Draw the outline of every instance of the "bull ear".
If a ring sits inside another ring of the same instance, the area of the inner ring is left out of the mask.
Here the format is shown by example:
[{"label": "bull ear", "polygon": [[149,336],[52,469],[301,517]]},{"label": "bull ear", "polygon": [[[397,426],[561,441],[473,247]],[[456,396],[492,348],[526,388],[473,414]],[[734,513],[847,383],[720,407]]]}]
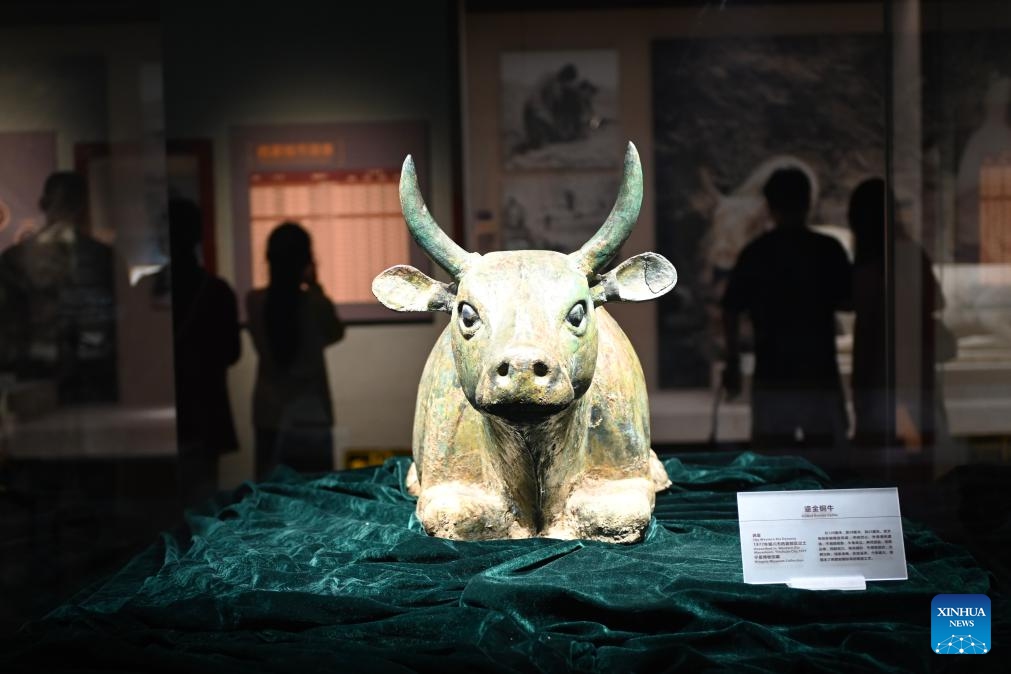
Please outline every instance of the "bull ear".
[{"label": "bull ear", "polygon": [[599,282],[590,289],[595,305],[614,301],[637,302],[655,299],[665,294],[673,288],[677,281],[677,274],[673,265],[664,257],[656,253],[646,252],[628,259],[609,272],[599,277]]},{"label": "bull ear", "polygon": [[451,312],[455,293],[452,287],[429,277],[416,268],[406,265],[396,265],[382,272],[373,280],[372,291],[379,301],[387,307],[397,311],[440,311]]}]

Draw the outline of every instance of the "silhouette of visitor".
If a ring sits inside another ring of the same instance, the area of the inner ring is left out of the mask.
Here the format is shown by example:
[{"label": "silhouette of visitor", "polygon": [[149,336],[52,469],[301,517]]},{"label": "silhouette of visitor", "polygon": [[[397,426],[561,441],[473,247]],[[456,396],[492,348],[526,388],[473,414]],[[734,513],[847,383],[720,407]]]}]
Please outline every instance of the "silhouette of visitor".
[{"label": "silhouette of visitor", "polygon": [[[855,242],[853,299],[855,312],[852,383],[854,418],[854,444],[867,447],[884,447],[899,442],[899,434],[905,444],[921,444],[933,442],[936,430],[944,430],[944,414],[935,377],[935,359],[946,360],[954,356],[955,340],[935,315],[944,305],[943,294],[933,272],[931,261],[921,246],[909,237],[899,221],[894,224],[893,262],[898,270],[919,269],[920,283],[895,283],[893,307],[919,305],[921,348],[919,367],[920,385],[917,392],[900,391],[896,398],[889,390],[889,372],[894,372],[894,358],[889,358],[886,329],[888,318],[885,242],[886,236],[886,184],[881,178],[871,178],[860,183],[850,197],[848,218]],[[889,422],[889,411],[894,411],[895,415]],[[902,356],[896,347],[896,358]]]},{"label": "silhouette of visitor", "polygon": [[268,287],[251,291],[247,297],[249,327],[259,358],[253,400],[253,421],[256,433],[256,478],[263,479],[280,462],[301,471],[315,472],[332,470],[332,428],[334,419],[323,350],[342,338],[345,331],[333,303],[318,284],[309,233],[295,222],[283,222],[268,237],[267,254],[270,279]]},{"label": "silhouette of visitor", "polygon": [[743,249],[733,267],[722,302],[727,358],[722,384],[731,399],[741,391],[739,330],[741,313],[749,315],[754,335],[755,368],[751,392],[752,446],[762,449],[787,446],[838,447],[845,445],[848,425],[836,355],[834,311],[850,307],[851,269],[845,250],[835,239],[812,231],[806,226],[811,197],[811,183],[801,169],[780,169],[773,173],[762,190],[775,228],[754,239]]},{"label": "silhouette of visitor", "polygon": [[180,492],[185,504],[192,505],[212,496],[217,489],[219,455],[239,449],[227,388],[227,370],[240,358],[241,348],[236,295],[228,284],[202,267],[196,253],[202,241],[202,216],[198,206],[187,199],[171,199],[168,205],[171,263],[157,274],[154,283],[154,291],[163,293],[170,289],[174,343],[174,364]]},{"label": "silhouette of visitor", "polygon": [[1,370],[13,371],[19,379],[53,380],[61,403],[113,402],[117,399],[114,253],[111,247],[94,239],[85,230],[87,210],[87,188],[83,177],[73,172],[57,172],[47,178],[39,204],[46,220],[43,227],[0,255],[0,344]]}]

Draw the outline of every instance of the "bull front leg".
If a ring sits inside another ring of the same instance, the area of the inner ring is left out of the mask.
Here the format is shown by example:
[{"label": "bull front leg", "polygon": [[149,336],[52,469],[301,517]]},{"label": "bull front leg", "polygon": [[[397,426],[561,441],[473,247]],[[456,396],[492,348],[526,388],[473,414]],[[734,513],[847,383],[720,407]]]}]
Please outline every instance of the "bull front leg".
[{"label": "bull front leg", "polygon": [[546,513],[546,525],[541,535],[549,538],[594,540],[617,543],[633,543],[642,540],[651,518],[656,487],[648,476],[610,480],[589,478],[575,486],[567,498],[554,513]]},{"label": "bull front leg", "polygon": [[534,537],[536,533],[529,508],[520,508],[501,473],[501,466],[492,459],[485,433],[483,417],[470,406],[457,388],[445,392],[449,402],[438,406],[424,406],[422,411],[429,415],[417,439],[415,456],[413,492],[419,496],[416,513],[425,530],[433,536],[459,540],[474,540]]},{"label": "bull front leg", "polygon": [[449,481],[422,489],[417,506],[417,515],[426,531],[432,536],[460,540],[484,540],[510,538],[530,538],[536,534],[531,527],[522,523],[517,507],[503,494],[487,485],[457,481]]}]

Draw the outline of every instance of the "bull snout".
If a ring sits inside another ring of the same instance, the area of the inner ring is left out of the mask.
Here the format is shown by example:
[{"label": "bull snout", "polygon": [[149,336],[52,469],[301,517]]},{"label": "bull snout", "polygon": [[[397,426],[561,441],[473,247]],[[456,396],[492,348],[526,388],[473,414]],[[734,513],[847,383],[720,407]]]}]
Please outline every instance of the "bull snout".
[{"label": "bull snout", "polygon": [[557,360],[535,346],[516,346],[500,354],[491,363],[478,396],[482,404],[488,411],[507,418],[549,415],[567,407],[575,397],[567,374]]},{"label": "bull snout", "polygon": [[519,348],[505,354],[495,369],[495,373],[499,386],[522,385],[528,385],[532,382],[536,386],[549,384],[551,376],[557,376],[558,368],[549,363],[550,359],[530,348]]}]

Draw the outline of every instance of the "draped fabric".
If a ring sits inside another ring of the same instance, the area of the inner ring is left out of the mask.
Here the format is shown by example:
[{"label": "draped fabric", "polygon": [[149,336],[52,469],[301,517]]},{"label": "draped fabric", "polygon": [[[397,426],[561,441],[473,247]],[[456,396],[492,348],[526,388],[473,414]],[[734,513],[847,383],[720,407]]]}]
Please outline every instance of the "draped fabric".
[{"label": "draped fabric", "polygon": [[654,519],[644,542],[631,545],[541,539],[460,543],[427,536],[413,515],[414,501],[402,488],[408,460],[391,460],[381,467],[306,478],[281,468],[267,482],[246,485],[187,516],[188,529],[168,534],[112,576],[87,589],[42,620],[27,625],[0,650],[0,670],[202,672],[488,672],[777,671],[925,671],[944,659],[929,650],[930,602],[935,593],[989,593],[988,575],[964,549],[944,542],[920,524],[904,521],[909,581],[872,583],[860,592],[817,592],[743,584],[735,495],[738,490],[818,489],[829,485],[826,475],[805,460],[744,454],[691,454],[664,462],[674,485],[658,496]]}]

